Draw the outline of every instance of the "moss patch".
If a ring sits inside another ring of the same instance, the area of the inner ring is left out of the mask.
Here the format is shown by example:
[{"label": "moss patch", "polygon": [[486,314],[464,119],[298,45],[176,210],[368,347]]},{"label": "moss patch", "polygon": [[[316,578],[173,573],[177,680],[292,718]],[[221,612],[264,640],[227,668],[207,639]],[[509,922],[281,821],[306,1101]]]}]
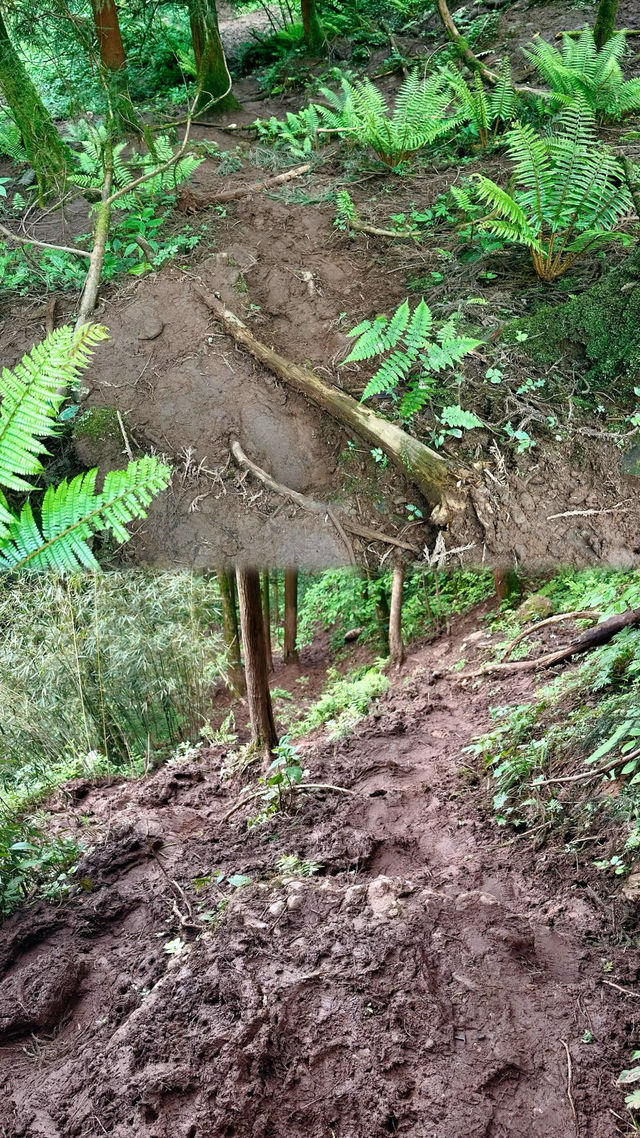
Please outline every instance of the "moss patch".
[{"label": "moss patch", "polygon": [[608,273],[582,294],[556,306],[546,305],[533,315],[510,322],[504,332],[505,342],[517,342],[519,333],[527,333],[526,351],[536,362],[549,363],[572,351],[586,359],[587,367],[585,377],[591,386],[616,383],[616,401],[633,400],[633,387],[637,384],[640,367],[640,250],[626,258],[622,265]]},{"label": "moss patch", "polygon": [[90,408],[81,415],[76,421],[73,432],[74,438],[79,439],[90,439],[96,441],[106,441],[115,438],[121,440],[120,429],[117,416],[117,411],[113,408]]}]

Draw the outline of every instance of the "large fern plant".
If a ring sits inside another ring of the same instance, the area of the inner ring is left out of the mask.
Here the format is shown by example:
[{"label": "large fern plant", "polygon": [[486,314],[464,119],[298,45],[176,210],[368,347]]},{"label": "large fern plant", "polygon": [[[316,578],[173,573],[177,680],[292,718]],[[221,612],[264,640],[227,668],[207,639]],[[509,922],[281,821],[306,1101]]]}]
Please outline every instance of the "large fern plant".
[{"label": "large fern plant", "polygon": [[464,113],[452,90],[449,78],[444,71],[437,71],[424,78],[414,70],[399,87],[392,113],[380,91],[369,79],[353,82],[343,79],[340,94],[335,94],[323,88],[322,94],[329,103],[328,107],[316,104],[322,123],[320,130],[337,134],[357,145],[371,148],[385,165],[394,168],[422,148],[449,134],[464,121]]},{"label": "large fern plant", "polygon": [[[506,141],[514,172],[507,190],[483,175],[475,175],[473,191],[458,190],[454,195],[458,204],[478,226],[504,240],[529,248],[536,274],[543,280],[552,281],[564,274],[582,254],[621,236],[615,228],[622,216],[632,209],[631,195],[623,182],[619,162],[596,138],[594,115],[581,98],[563,110],[557,131],[541,136],[530,125],[518,123],[507,133]],[[476,217],[479,203],[490,210],[484,217]]]},{"label": "large fern plant", "polygon": [[[78,147],[75,154],[76,170],[70,179],[80,187],[99,192],[104,180],[105,152],[110,140],[106,126],[81,122],[68,127],[66,139]],[[110,147],[110,159],[113,170],[113,188],[119,190],[124,189],[140,177],[171,160],[174,151],[166,135],[160,135],[155,139],[154,146],[155,153],[135,153],[126,157],[127,141],[121,142]],[[131,208],[143,201],[147,202],[162,193],[170,193],[191,176],[204,159],[186,153],[168,169],[151,177],[134,191],[121,197],[118,201],[118,208]]]},{"label": "large fern plant", "polygon": [[343,363],[375,359],[380,361],[374,374],[365,387],[361,400],[382,395],[397,396],[397,389],[401,387],[400,415],[408,420],[433,397],[436,374],[453,367],[472,350],[479,346],[480,341],[457,334],[455,318],[450,320],[438,330],[434,329],[432,313],[422,298],[412,313],[408,300],[404,301],[390,318],[382,314],[373,320],[365,320],[347,334],[357,342]]},{"label": "large fern plant", "polygon": [[483,148],[487,148],[512,123],[516,116],[517,96],[513,83],[510,61],[505,57],[500,67],[497,83],[488,92],[480,76],[477,72],[469,83],[457,69],[452,68],[446,72],[452,88],[461,104],[465,118]]},{"label": "large fern plant", "polygon": [[[102,326],[87,324],[76,333],[69,327],[60,328],[24,357],[14,370],[3,369],[0,378],[0,571],[99,569],[98,563],[89,545],[93,536],[106,531],[122,543],[129,539],[126,526],[134,519],[144,517],[153,497],[168,485],[170,469],[151,455],[130,463],[125,470],[108,472],[100,491],[96,491],[97,469],[48,487],[41,500],[31,480],[44,472],[41,459],[47,452],[44,440],[58,434],[59,412],[68,386],[75,384],[90,360],[93,347],[108,335]],[[16,495],[27,495],[20,509],[16,504]]]},{"label": "large fern plant", "polygon": [[621,66],[626,50],[626,37],[624,32],[615,33],[599,50],[595,43],[592,30],[586,25],[577,39],[564,33],[560,49],[538,37],[524,49],[524,53],[560,102],[581,95],[599,119],[620,119],[625,115],[640,110],[640,77],[625,81]]}]

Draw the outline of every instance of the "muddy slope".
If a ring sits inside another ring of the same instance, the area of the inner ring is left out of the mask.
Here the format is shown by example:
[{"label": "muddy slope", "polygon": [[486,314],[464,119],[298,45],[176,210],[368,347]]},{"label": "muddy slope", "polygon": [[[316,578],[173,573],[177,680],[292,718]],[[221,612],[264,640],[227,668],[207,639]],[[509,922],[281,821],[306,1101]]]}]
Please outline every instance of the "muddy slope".
[{"label": "muddy slope", "polygon": [[[613,933],[610,904],[601,902],[566,857],[533,852],[529,843],[511,841],[483,818],[482,797],[460,778],[461,749],[488,722],[489,706],[526,698],[530,677],[464,691],[446,669],[461,657],[472,661],[482,643],[475,614],[456,623],[452,635],[414,652],[382,703],[351,737],[331,744],[322,736],[307,742],[304,755],[313,780],[349,788],[351,795],[320,791],[292,813],[247,833],[242,811],[223,821],[240,788],[220,781],[221,751],[162,769],[140,783],[92,789],[81,783],[59,799],[54,823],[102,838],[79,868],[85,892],[57,910],[41,905],[12,918],[0,932],[0,1133],[11,1138],[86,1138],[105,1133],[121,1138],[380,1138],[393,1133],[432,1138],[614,1138],[621,1097],[612,1084],[628,1055],[633,1024],[628,999],[603,982],[602,959],[612,962],[611,979],[633,986],[639,963],[632,915],[617,908]],[[279,877],[275,861],[284,852],[322,864],[315,877]],[[244,887],[204,885],[196,894],[193,881],[218,871],[252,878]],[[216,927],[201,920],[225,896],[229,899]],[[185,947],[174,957],[164,947],[178,937]]]}]

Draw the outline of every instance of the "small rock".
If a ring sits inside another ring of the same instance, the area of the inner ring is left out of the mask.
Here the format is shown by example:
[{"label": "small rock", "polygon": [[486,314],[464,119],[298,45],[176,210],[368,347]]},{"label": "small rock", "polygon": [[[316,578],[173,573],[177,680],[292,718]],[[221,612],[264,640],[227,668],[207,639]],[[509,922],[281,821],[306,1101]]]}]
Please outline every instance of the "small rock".
[{"label": "small rock", "polygon": [[288,897],[286,904],[287,910],[292,911],[298,910],[302,907],[303,901],[303,897],[298,893],[294,893]]},{"label": "small rock", "polygon": [[268,912],[274,917],[278,917],[284,912],[285,908],[285,901],[279,900],[270,905],[268,908]]},{"label": "small rock", "polygon": [[500,904],[499,900],[492,894],[478,890],[472,890],[458,895],[455,903],[456,909],[463,910],[471,908],[478,905],[489,907],[496,906]]},{"label": "small rock", "polygon": [[622,896],[628,901],[632,902],[636,902],[640,901],[640,867],[634,867],[631,873],[622,886],[621,891]]},{"label": "small rock", "polygon": [[142,340],[149,341],[154,340],[160,336],[165,327],[164,322],[157,317],[153,316],[147,316],[143,322],[138,335],[138,340]]},{"label": "small rock", "polygon": [[543,619],[552,615],[554,611],[553,603],[548,597],[538,594],[533,594],[526,599],[516,610],[516,616],[521,620]]},{"label": "small rock", "polygon": [[367,889],[367,901],[375,916],[387,918],[395,917],[401,912],[402,906],[398,899],[401,895],[413,891],[410,883],[400,879],[380,875],[371,882]]}]

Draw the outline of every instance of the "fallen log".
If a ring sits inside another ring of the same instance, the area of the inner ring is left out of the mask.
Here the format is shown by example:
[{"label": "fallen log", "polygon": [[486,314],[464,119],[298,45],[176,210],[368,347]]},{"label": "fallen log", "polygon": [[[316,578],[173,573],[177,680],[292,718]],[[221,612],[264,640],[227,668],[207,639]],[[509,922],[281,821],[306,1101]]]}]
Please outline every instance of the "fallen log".
[{"label": "fallen log", "polygon": [[242,198],[272,187],[283,184],[307,173],[310,169],[310,164],[306,164],[275,176],[252,183],[230,188],[215,195],[199,196],[193,193],[190,189],[186,188],[179,196],[177,206],[183,212],[195,212],[196,210]]},{"label": "fallen log", "polygon": [[456,512],[464,508],[467,498],[463,483],[471,479],[471,471],[435,452],[394,424],[382,418],[338,388],[327,383],[308,367],[303,367],[287,359],[255,338],[247,326],[215,296],[206,292],[196,281],[191,283],[207,307],[218,317],[226,331],[256,359],[291,387],[328,413],[342,426],[351,430],[373,446],[380,447],[432,506],[431,521],[439,525],[446,525]]},{"label": "fallen log", "polygon": [[289,498],[294,504],[311,513],[328,516],[338,531],[349,554],[349,559],[352,564],[356,563],[350,543],[343,531],[348,530],[357,536],[398,547],[416,555],[420,553],[420,548],[394,536],[362,525],[343,512],[339,514],[330,506],[292,489],[277,481],[248,457],[243,450],[237,439],[232,439],[229,444],[232,455],[238,465],[250,471],[263,484],[280,495]]},{"label": "fallen log", "polygon": [[614,616],[581,634],[564,647],[535,659],[487,664],[473,672],[461,673],[457,679],[464,680],[489,674],[510,674],[546,668],[570,659],[577,655],[608,643],[621,629],[640,625],[640,607]]},{"label": "fallen log", "polygon": [[539,631],[541,628],[571,620],[587,619],[595,622],[599,620],[601,614],[592,610],[579,610],[555,615],[536,622],[521,632],[512,641],[507,647],[503,654],[502,658],[503,662],[510,656],[514,649],[525,639]]}]

